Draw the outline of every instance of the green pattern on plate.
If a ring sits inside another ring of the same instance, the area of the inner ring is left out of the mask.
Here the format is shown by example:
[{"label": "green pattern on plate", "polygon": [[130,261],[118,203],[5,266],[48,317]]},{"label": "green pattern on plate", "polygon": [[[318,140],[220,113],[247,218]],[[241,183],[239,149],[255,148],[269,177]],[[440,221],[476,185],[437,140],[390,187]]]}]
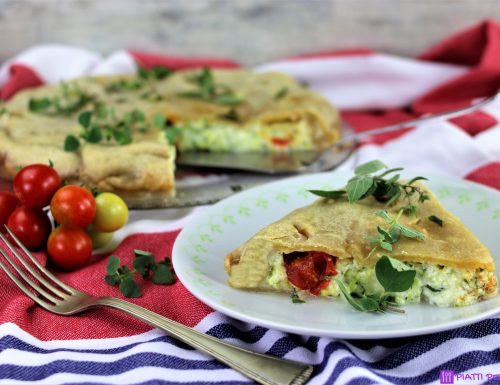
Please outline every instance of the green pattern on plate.
[{"label": "green pattern on plate", "polygon": [[[175,242],[173,255],[174,267],[180,280],[193,294],[212,307],[225,313],[248,322],[301,334],[314,335],[325,335],[336,338],[357,338],[364,333],[368,338],[393,337],[422,334],[418,328],[425,327],[425,333],[440,331],[463,325],[485,313],[491,314],[500,308],[500,297],[466,309],[444,309],[414,305],[406,307],[408,316],[403,323],[400,315],[384,315],[383,325],[380,317],[356,313],[342,301],[323,299],[312,300],[301,306],[293,305],[287,296],[239,291],[228,287],[223,265],[225,255],[243,243],[261,228],[285,215],[294,209],[319,199],[306,191],[310,189],[333,190],[345,185],[352,173],[334,172],[320,175],[310,175],[261,186],[253,190],[244,191],[207,209],[185,227]],[[500,218],[500,194],[465,181],[448,178],[434,177],[428,183],[444,206],[457,215],[493,252],[498,266],[500,266],[497,222]]]}]

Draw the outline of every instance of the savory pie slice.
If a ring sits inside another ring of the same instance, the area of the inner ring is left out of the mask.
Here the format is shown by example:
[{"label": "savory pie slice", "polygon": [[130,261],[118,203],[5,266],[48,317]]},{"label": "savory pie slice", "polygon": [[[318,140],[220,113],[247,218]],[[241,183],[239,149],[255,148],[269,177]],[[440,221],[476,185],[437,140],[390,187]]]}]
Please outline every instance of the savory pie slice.
[{"label": "savory pie slice", "polygon": [[397,223],[425,235],[425,241],[402,236],[392,246],[392,252],[373,245],[369,238],[377,235],[377,229],[386,227],[387,223],[379,213],[385,209],[389,217],[396,217],[403,202],[398,202],[389,209],[372,197],[351,204],[344,196],[337,199],[321,199],[310,205],[296,210],[280,220],[262,229],[243,245],[225,257],[225,269],[229,276],[228,285],[241,289],[307,293],[319,296],[336,296],[340,294],[337,279],[341,281],[350,293],[357,297],[380,297],[384,291],[376,276],[375,265],[383,254],[403,263],[397,263],[398,270],[412,269],[416,271],[413,283],[409,289],[401,292],[389,293],[390,301],[399,305],[410,303],[428,302],[440,306],[459,306],[471,304],[497,294],[497,281],[494,262],[490,253],[459,219],[445,209],[425,186],[419,185],[427,190],[429,199],[419,206],[418,216],[402,215]]},{"label": "savory pie slice", "polygon": [[149,71],[142,70],[137,76],[116,76],[75,79],[55,86],[45,86],[23,91],[17,94],[0,109],[0,176],[12,178],[18,166],[33,163],[47,163],[49,158],[63,178],[87,183],[103,190],[128,193],[135,192],[156,192],[173,193],[175,186],[175,150],[230,151],[274,151],[319,150],[336,141],[339,136],[339,117],[335,108],[324,98],[306,89],[287,75],[279,73],[258,74],[247,70],[217,70],[201,69],[170,72],[160,67]]}]

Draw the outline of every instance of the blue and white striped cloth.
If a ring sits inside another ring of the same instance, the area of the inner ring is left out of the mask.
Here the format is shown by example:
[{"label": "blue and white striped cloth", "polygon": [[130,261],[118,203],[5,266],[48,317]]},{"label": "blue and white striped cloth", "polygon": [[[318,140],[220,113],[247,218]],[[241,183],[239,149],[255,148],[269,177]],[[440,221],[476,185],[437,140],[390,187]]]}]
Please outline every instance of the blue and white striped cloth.
[{"label": "blue and white striped cloth", "polygon": [[[489,375],[500,374],[500,316],[484,320],[469,326],[445,332],[411,338],[365,341],[350,341],[292,335],[243,323],[213,312],[199,324],[196,329],[239,346],[285,358],[304,361],[315,365],[310,385],[327,384],[402,384],[407,385],[440,384],[439,371],[451,369],[462,375],[463,380],[455,379],[455,384],[471,384],[486,383]],[[156,330],[132,337],[90,340],[41,341],[28,334],[14,324],[7,323],[0,326],[0,384],[148,384],[152,385],[195,384],[247,384],[251,381],[208,356],[198,352]],[[466,374],[478,378],[482,375],[482,380],[465,380]],[[489,383],[500,383],[491,379]]]}]

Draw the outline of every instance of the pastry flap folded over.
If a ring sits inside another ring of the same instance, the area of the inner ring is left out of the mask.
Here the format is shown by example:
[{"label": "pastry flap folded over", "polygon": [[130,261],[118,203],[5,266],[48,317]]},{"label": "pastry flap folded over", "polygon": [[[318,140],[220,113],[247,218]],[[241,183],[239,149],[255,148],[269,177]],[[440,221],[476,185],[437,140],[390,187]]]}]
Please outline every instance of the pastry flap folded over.
[{"label": "pastry flap folded over", "polygon": [[[377,226],[388,228],[387,222],[375,214],[381,210],[386,210],[391,217],[395,217],[400,209],[401,203],[389,208],[371,197],[351,205],[345,197],[336,200],[321,199],[308,206],[295,210],[282,219],[264,228],[244,244],[225,257],[225,268],[229,276],[229,284],[234,287],[256,288],[265,289],[269,268],[268,257],[273,254],[280,253],[286,254],[298,251],[320,251],[339,258],[352,258],[367,266],[374,266],[381,255],[385,254],[403,261],[441,265],[462,269],[483,269],[494,272],[495,266],[489,250],[469,231],[461,221],[442,206],[434,195],[429,191],[430,200],[420,203],[417,216],[402,215],[398,223],[416,230],[424,234],[426,238],[422,241],[401,236],[393,246],[392,252],[377,248],[375,252],[370,253],[374,245],[367,240],[367,236],[377,236]],[[432,215],[439,217],[444,222],[442,227],[428,219]]]}]

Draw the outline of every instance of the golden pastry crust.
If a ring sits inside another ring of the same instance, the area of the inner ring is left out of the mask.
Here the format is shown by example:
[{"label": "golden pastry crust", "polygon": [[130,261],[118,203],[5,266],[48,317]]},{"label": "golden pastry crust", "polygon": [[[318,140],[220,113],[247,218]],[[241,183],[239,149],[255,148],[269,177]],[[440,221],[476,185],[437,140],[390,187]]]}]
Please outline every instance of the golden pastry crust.
[{"label": "golden pastry crust", "polygon": [[[370,198],[351,204],[344,198],[333,200],[321,199],[308,206],[295,210],[282,219],[264,228],[248,241],[225,257],[225,269],[229,276],[229,284],[234,287],[268,289],[266,281],[269,271],[268,256],[272,253],[290,253],[298,251],[320,251],[341,259],[352,258],[362,265],[374,266],[381,255],[385,254],[402,261],[432,264],[461,269],[483,269],[491,272],[495,271],[494,261],[489,251],[465,226],[461,221],[442,206],[435,195],[424,186],[420,184],[429,194],[430,199],[419,206],[418,217],[403,215],[398,222],[426,235],[425,242],[403,237],[393,245],[393,251],[379,250],[370,254],[374,246],[365,237],[370,235],[375,236],[377,226],[386,227],[386,222],[374,213],[384,209],[384,204]],[[441,227],[427,218],[432,215],[441,218],[445,224]],[[396,215],[400,207],[396,205],[387,211],[392,216]]]},{"label": "golden pastry crust", "polygon": [[[92,100],[112,109],[114,114],[119,117],[133,110],[141,111],[151,126],[148,130],[132,129],[132,143],[120,146],[113,139],[94,144],[82,143],[79,152],[64,152],[64,141],[69,133],[79,137],[82,128],[78,123],[78,114],[93,109],[94,101],[71,113],[35,112],[29,110],[29,101],[44,98],[61,98],[64,92],[60,85],[44,86],[20,92],[5,104],[0,115],[0,176],[10,178],[16,174],[16,167],[33,163],[47,163],[49,158],[64,179],[82,181],[107,191],[170,192],[174,191],[175,147],[168,143],[162,128],[153,127],[151,123],[159,112],[171,123],[181,128],[193,122],[219,126],[236,137],[238,133],[248,132],[259,137],[255,147],[261,150],[280,151],[284,149],[282,144],[277,145],[273,142],[276,132],[289,138],[285,150],[303,149],[305,143],[313,149],[322,149],[338,139],[340,122],[338,112],[324,98],[305,89],[287,75],[278,73],[257,74],[247,70],[211,70],[214,83],[230,89],[243,102],[230,106],[203,99],[182,97],[182,93],[195,92],[198,86],[191,81],[201,70],[177,71],[163,79],[143,80],[136,76],[112,76],[74,79],[65,84],[66,89],[77,89],[93,98]],[[203,149],[239,151],[238,146],[213,144],[209,142]],[[182,141],[182,132],[177,144],[182,149],[198,149],[186,140]],[[233,114],[237,119],[226,118],[228,113]],[[139,87],[133,87],[134,82],[142,82]]]}]

